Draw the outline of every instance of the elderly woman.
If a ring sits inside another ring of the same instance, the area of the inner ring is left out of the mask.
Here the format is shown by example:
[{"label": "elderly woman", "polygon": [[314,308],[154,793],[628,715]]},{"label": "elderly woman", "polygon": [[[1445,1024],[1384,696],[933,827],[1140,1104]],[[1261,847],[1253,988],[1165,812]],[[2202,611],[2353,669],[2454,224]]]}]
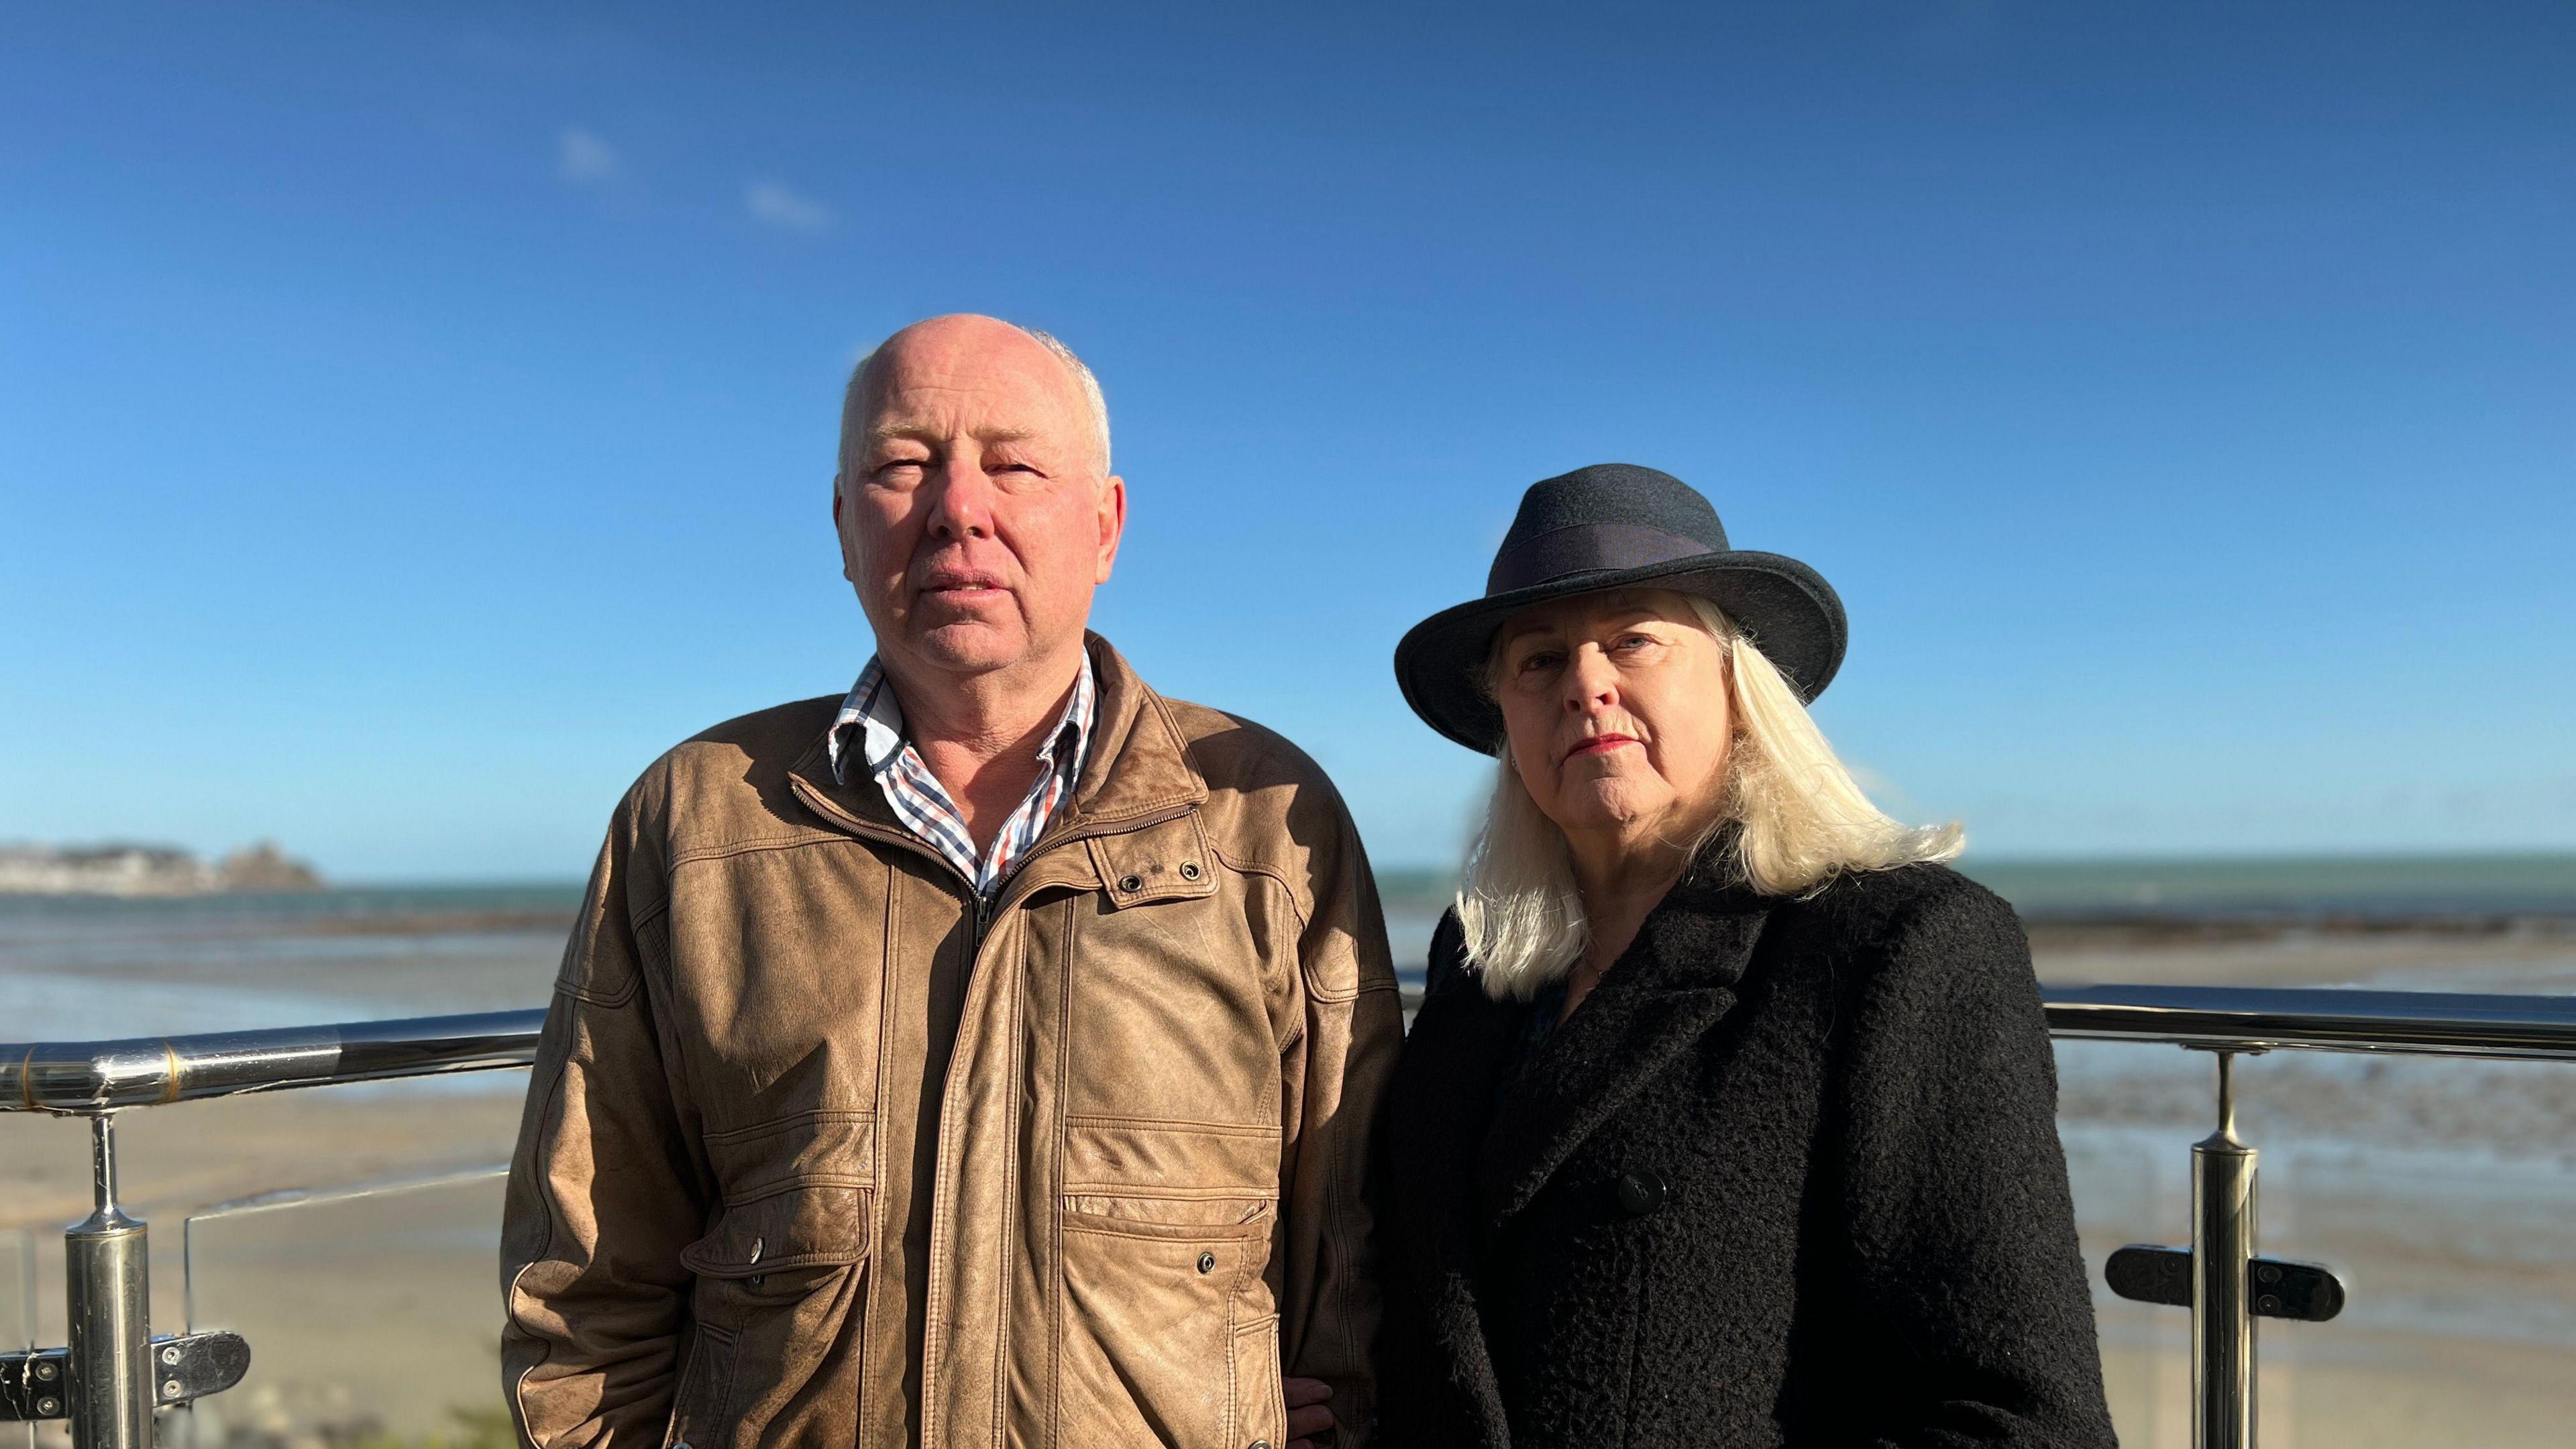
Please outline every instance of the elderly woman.
[{"label": "elderly woman", "polygon": [[1841,663],[1846,623],[1834,591],[1794,559],[1730,549],[1712,506],[1678,479],[1644,468],[1599,465],[1532,486],[1494,562],[1486,596],[1423,621],[1395,656],[1406,700],[1433,729],[1502,763],[1456,904],[1433,939],[1428,990],[1391,1088],[1379,1176],[1386,1310],[1379,1352],[1383,1442],[1413,1446],[2111,1445],[2094,1330],[2054,1119],[2055,1074],[2025,940],[2006,904],[1940,864],[1959,850],[1958,829],[1905,827],[1872,807],[1804,711]]}]

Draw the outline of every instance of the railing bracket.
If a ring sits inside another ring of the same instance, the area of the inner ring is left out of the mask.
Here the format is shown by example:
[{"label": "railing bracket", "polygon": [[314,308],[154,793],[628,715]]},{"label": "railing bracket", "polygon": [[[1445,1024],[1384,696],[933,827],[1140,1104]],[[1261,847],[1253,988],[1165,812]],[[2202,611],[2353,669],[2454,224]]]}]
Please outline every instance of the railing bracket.
[{"label": "railing bracket", "polygon": [[[159,1337],[151,1341],[149,1359],[155,1408],[176,1407],[236,1386],[244,1377],[252,1359],[249,1343],[239,1335],[225,1331]],[[69,1417],[73,1384],[67,1347],[0,1353],[0,1422],[25,1422]]]},{"label": "railing bracket", "polygon": [[[2331,1320],[2341,1312],[2348,1300],[2345,1287],[2333,1271],[2325,1266],[2256,1256],[2249,1265],[2249,1295],[2254,1315],[2315,1323]],[[2127,1300],[2188,1308],[2191,1301],[2191,1254],[2188,1248],[2133,1244],[2112,1252],[2104,1267],[2104,1279],[2113,1292]]]}]

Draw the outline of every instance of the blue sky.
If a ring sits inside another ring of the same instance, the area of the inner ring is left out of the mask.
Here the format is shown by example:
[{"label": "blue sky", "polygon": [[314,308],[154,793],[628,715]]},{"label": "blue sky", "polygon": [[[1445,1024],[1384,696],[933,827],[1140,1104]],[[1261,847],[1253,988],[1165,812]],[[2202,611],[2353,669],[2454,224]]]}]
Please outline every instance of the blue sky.
[{"label": "blue sky", "polygon": [[1017,8],[21,7],[0,50],[0,839],[146,837],[216,850],[267,835],[353,879],[578,875],[621,788],[665,746],[732,713],[844,688],[871,648],[826,526],[837,386],[859,351],[920,314],[984,310],[1058,331],[1105,379],[1134,523],[1095,622],[1161,687],[1283,728],[1334,772],[1382,864],[1450,860],[1488,767],[1411,719],[1387,665],[1405,626],[1472,593],[1526,483],[1595,460],[1657,464],[1708,492],[1740,545],[1799,555],[1837,582],[1855,620],[1851,658],[1818,716],[1892,806],[1965,821],[1983,855],[2576,847],[2576,10],[2560,6],[1929,4],[1751,7],[1169,7],[1105,17]]}]

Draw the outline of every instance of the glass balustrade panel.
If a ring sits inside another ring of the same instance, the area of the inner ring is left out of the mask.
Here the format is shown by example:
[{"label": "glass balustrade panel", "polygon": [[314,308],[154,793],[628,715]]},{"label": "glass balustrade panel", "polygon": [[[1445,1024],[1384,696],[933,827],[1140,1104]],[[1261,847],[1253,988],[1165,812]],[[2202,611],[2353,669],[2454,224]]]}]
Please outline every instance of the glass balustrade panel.
[{"label": "glass balustrade panel", "polygon": [[2191,1335],[2187,1309],[2131,1302],[2110,1292],[2102,1270],[2111,1253],[2128,1244],[2189,1244],[2189,1164],[2181,1154],[2192,1133],[2107,1110],[2123,1099],[2086,1090],[2087,1084],[2139,1072],[2185,1073],[2203,1061],[2176,1050],[2109,1043],[2061,1042],[2057,1047],[2062,1083],[2060,1124],[2080,1243],[2099,1330],[2105,1390],[2123,1449],[2190,1449]]},{"label": "glass balustrade panel", "polygon": [[[2409,1449],[2428,1444],[2564,1446],[2576,1421],[2576,1377],[2564,1371],[2576,1346],[2576,1065],[2281,1051],[2237,1059],[2238,1136],[2258,1152],[2258,1253],[2331,1267],[2350,1295],[2342,1313],[2326,1323],[2257,1319],[2257,1441],[2272,1449]],[[2191,1443],[2191,1355],[2188,1310],[2116,1299],[2102,1280],[2108,1253],[2129,1241],[2189,1247],[2191,1144],[2215,1128],[2215,1070],[2210,1054],[2150,1045],[2060,1042],[2061,1130],[2100,1327],[2107,1388],[2123,1445],[2183,1449]]]},{"label": "glass balustrade panel", "polygon": [[2261,1250],[2272,1257],[2330,1265],[2348,1288],[2348,1305],[2329,1323],[2264,1320],[2258,1330],[2266,1449],[2348,1449],[2455,1444],[2504,1449],[2576,1443],[2576,1198],[2576,1064],[2276,1052],[2239,1066],[2240,1134],[2260,1152]]},{"label": "glass balustrade panel", "polygon": [[[0,1349],[14,1351],[38,1347],[36,1267],[34,1239],[21,1230],[0,1230]],[[29,1449],[35,1442],[35,1425],[31,1423],[0,1424],[0,1445],[8,1449]]]},{"label": "glass balustrade panel", "polygon": [[253,1363],[242,1384],[179,1415],[163,1439],[214,1449],[263,1449],[303,1444],[365,1445],[372,1449],[481,1449],[513,1443],[499,1395],[497,1248],[505,1168],[494,1166],[468,1172],[336,1190],[279,1192],[205,1209],[186,1219],[184,1243],[186,1314],[191,1331],[229,1330],[249,1339]]}]

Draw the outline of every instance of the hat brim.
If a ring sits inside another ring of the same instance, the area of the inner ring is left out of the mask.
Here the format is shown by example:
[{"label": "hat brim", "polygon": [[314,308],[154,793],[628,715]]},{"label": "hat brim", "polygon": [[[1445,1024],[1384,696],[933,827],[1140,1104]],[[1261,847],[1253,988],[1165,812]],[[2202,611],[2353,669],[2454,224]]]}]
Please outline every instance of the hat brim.
[{"label": "hat brim", "polygon": [[1746,632],[1804,702],[1813,702],[1838,672],[1847,644],[1847,621],[1839,598],[1821,576],[1798,560],[1758,551],[1721,551],[1636,567],[1572,573],[1528,588],[1480,598],[1434,614],[1408,631],[1396,649],[1395,667],[1401,692],[1415,713],[1441,735],[1484,754],[1498,754],[1505,739],[1501,711],[1485,693],[1482,680],[1494,633],[1509,616],[1530,606],[1573,595],[1636,587],[1668,589],[1707,598]]}]

